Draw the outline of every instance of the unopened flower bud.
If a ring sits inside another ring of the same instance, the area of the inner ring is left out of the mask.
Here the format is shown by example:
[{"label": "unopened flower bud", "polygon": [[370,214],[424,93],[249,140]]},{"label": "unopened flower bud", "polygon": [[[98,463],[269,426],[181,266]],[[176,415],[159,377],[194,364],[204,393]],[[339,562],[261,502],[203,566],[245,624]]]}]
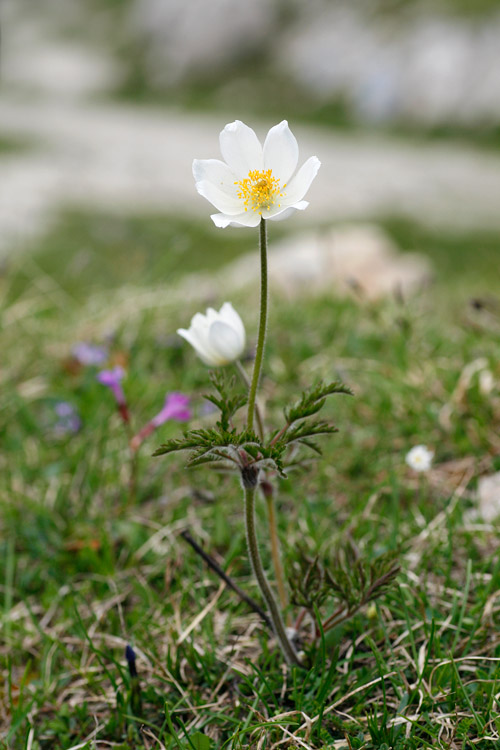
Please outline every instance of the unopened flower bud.
[{"label": "unopened flower bud", "polygon": [[177,333],[190,343],[204,363],[212,367],[222,366],[238,360],[244,350],[245,344],[245,331],[242,320],[230,303],[225,302],[218,312],[212,308],[208,308],[205,315],[198,313],[191,319],[190,329],[178,329]]}]

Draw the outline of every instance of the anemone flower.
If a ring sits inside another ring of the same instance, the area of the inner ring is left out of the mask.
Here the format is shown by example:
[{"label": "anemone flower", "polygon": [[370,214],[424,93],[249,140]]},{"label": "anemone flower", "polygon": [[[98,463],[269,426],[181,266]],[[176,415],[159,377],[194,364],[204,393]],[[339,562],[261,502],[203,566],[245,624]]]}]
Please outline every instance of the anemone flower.
[{"label": "anemone flower", "polygon": [[218,209],[219,213],[210,216],[217,227],[238,226],[257,227],[262,219],[281,220],[287,218],[297,210],[304,210],[309,204],[304,198],[321,165],[317,156],[312,156],[297,170],[299,151],[297,142],[285,120],[270,129],[263,146],[252,129],[237,119],[225,127],[220,134],[220,150],[225,161],[214,159],[203,160],[195,159],[193,163],[193,172],[197,191]]}]

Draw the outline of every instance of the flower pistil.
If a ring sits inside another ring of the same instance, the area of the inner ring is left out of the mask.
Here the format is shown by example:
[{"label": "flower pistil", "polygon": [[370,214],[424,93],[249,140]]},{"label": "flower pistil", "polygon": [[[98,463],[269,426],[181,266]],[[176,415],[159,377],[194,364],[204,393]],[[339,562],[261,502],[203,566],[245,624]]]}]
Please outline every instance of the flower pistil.
[{"label": "flower pistil", "polygon": [[[239,199],[243,200],[246,212],[249,208],[255,212],[262,214],[263,209],[269,211],[271,207],[275,205],[277,200],[285,195],[280,187],[280,179],[272,176],[272,169],[265,170],[252,170],[248,173],[248,177],[233,183],[240,188],[237,195]],[[286,187],[285,183],[282,188]]]}]

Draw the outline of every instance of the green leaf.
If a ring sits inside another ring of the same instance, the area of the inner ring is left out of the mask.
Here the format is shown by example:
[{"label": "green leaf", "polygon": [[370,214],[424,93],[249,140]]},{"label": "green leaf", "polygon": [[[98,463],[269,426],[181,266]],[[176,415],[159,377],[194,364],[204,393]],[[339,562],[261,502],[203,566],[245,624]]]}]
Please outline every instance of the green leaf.
[{"label": "green leaf", "polygon": [[219,395],[211,394],[205,395],[204,398],[216,406],[221,413],[220,418],[217,423],[222,430],[229,430],[231,419],[234,415],[247,401],[246,393],[238,389],[235,393],[236,383],[234,376],[229,376],[224,369],[210,372],[210,378],[213,385]]},{"label": "green leaf", "polygon": [[317,445],[315,441],[306,438],[302,438],[297,441],[298,442],[302,445],[304,445],[310,449],[314,452],[321,456],[322,452],[321,448]]},{"label": "green leaf", "polygon": [[338,428],[330,424],[324,420],[316,420],[312,422],[303,422],[290,429],[284,436],[284,442],[288,444],[299,441],[303,442],[304,438],[320,435],[331,434],[338,432]]},{"label": "green leaf", "polygon": [[212,746],[212,740],[208,737],[200,732],[197,732],[189,736],[189,739],[195,750],[211,750]]},{"label": "green leaf", "polygon": [[303,392],[300,399],[291,407],[284,409],[285,418],[290,426],[296,421],[311,416],[321,410],[325,403],[327,397],[337,393],[349,395],[353,395],[351,389],[339,381],[334,381],[330,383],[319,382],[307,389]]},{"label": "green leaf", "polygon": [[[198,429],[188,431],[182,438],[172,439],[161,445],[152,455],[157,456],[173,452],[192,449],[214,445],[220,445],[222,432],[214,428],[209,429]],[[226,435],[230,433],[224,433],[222,443],[227,442]]]},{"label": "green leaf", "polygon": [[[268,453],[255,433],[251,430],[245,429],[240,433],[234,429],[225,429],[220,421],[216,427],[207,429],[198,429],[189,431],[181,438],[171,440],[159,447],[152,455],[157,456],[179,451],[192,450],[186,465],[190,468],[212,462],[218,463],[226,459],[234,459],[236,449],[242,449],[256,462],[267,459]],[[276,467],[273,463],[273,468],[282,473],[281,466],[278,461]]]}]

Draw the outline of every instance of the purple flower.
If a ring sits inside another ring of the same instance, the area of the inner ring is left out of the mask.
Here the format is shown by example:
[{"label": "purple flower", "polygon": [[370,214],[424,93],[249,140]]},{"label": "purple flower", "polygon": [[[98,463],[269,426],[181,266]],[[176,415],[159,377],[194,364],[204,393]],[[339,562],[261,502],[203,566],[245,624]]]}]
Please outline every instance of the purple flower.
[{"label": "purple flower", "polygon": [[54,433],[57,437],[61,437],[78,432],[81,427],[81,420],[73,406],[67,402],[57,402],[54,407],[54,411],[58,418],[53,429]]},{"label": "purple flower", "polygon": [[191,412],[189,408],[189,397],[179,392],[172,392],[174,393],[167,394],[164,406],[162,409],[151,421],[154,427],[158,427],[170,419],[181,422],[188,421],[191,417]]},{"label": "purple flower", "polygon": [[104,348],[85,342],[79,342],[72,347],[72,356],[81,364],[85,366],[99,366],[108,360],[108,352]]},{"label": "purple flower", "polygon": [[124,393],[121,385],[121,381],[125,374],[123,367],[117,366],[110,370],[103,370],[98,373],[96,377],[100,383],[110,388],[112,391],[118,404],[121,405],[126,403]]},{"label": "purple flower", "polygon": [[208,401],[204,401],[201,406],[200,410],[200,414],[202,417],[206,417],[211,415],[217,412],[217,408],[212,402]]},{"label": "purple flower", "polygon": [[54,407],[54,412],[55,410],[57,416],[63,418],[71,416],[75,413],[73,406],[67,402],[57,402]]},{"label": "purple flower", "polygon": [[157,428],[168,420],[173,420],[181,422],[188,421],[192,416],[189,406],[190,397],[178,392],[167,394],[164,405],[160,412],[147,423],[132,439],[130,443],[130,448],[134,451],[138,450],[142,442]]},{"label": "purple flower", "polygon": [[123,367],[117,366],[109,370],[103,370],[98,373],[96,377],[99,382],[112,390],[121,416],[125,422],[129,422],[129,415],[124,392],[121,385],[121,381],[125,374]]}]

